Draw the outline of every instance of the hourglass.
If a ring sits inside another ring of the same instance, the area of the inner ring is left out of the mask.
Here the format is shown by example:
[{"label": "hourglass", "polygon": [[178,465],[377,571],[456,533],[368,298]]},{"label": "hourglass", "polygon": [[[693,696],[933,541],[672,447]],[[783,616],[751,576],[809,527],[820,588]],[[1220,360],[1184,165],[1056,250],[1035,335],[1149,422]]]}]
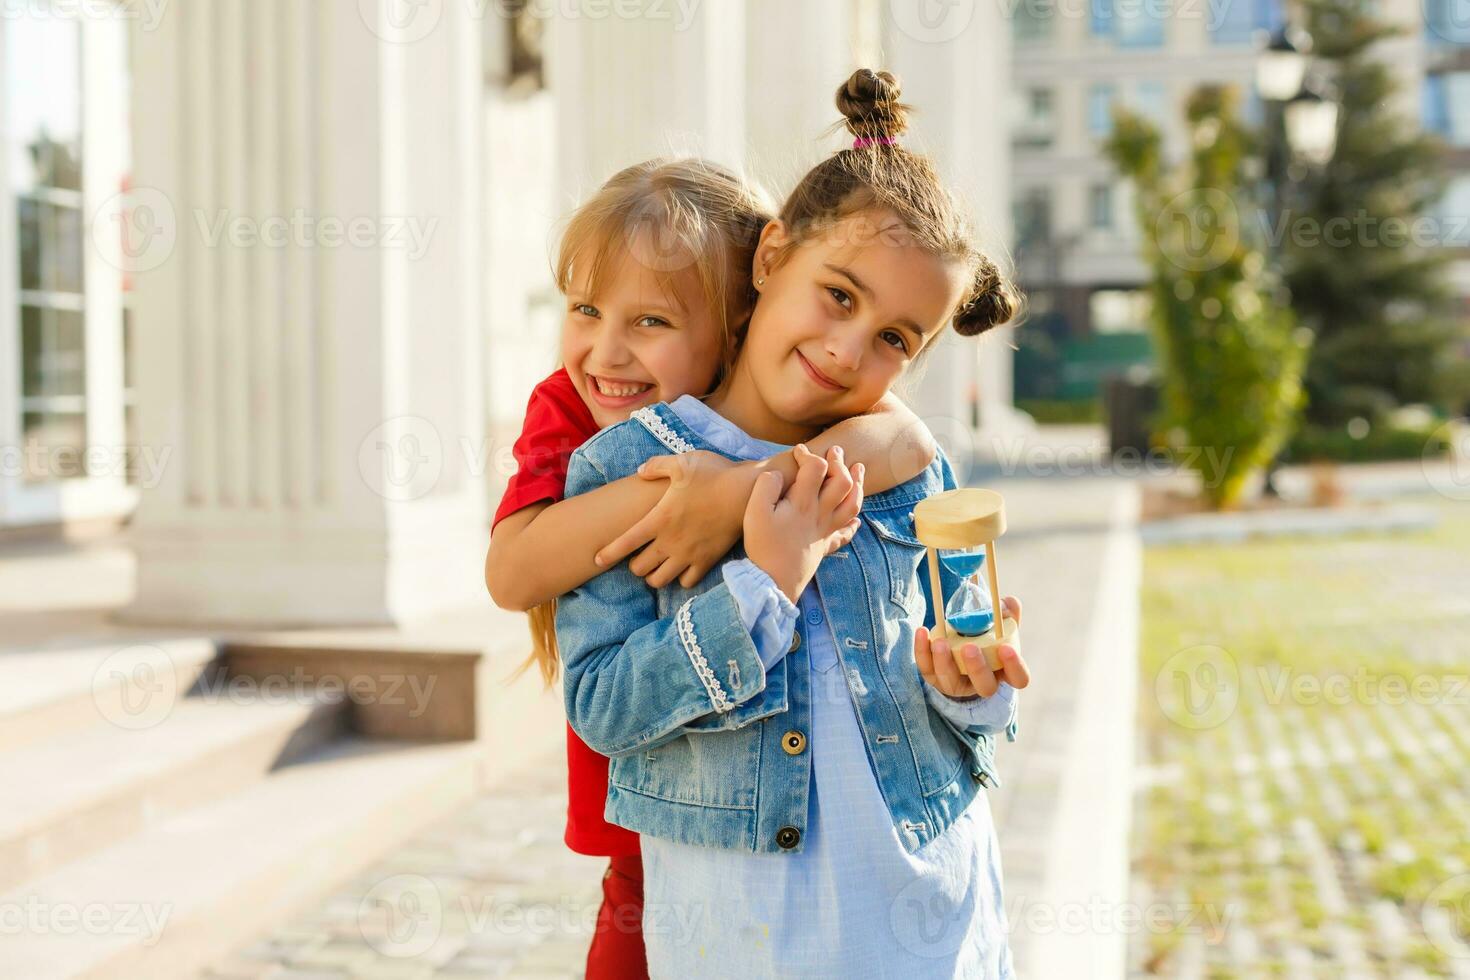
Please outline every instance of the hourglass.
[{"label": "hourglass", "polygon": [[[957,664],[964,669],[960,648],[971,643],[978,646],[992,670],[1001,668],[997,646],[1018,644],[1018,627],[1015,620],[1001,613],[995,540],[1006,531],[1003,497],[993,490],[963,488],[943,492],[922,501],[913,509],[917,539],[926,546],[936,618],[932,638],[948,640]],[[941,566],[961,579],[953,594],[946,597],[942,588]]]}]

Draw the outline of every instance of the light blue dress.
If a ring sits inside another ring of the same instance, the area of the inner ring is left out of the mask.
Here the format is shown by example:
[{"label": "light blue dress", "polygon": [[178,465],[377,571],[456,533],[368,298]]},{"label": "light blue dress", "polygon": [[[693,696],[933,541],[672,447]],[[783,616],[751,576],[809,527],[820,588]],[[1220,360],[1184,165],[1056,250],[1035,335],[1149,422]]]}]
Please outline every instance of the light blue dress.
[{"label": "light blue dress", "polygon": [[[1007,978],[1013,976],[1002,897],[1001,859],[986,795],[979,792],[961,817],[940,836],[911,855],[903,846],[875,778],[835,646],[818,589],[809,586],[793,608],[764,572],[746,560],[728,563],[724,575],[767,668],[785,651],[798,613],[808,624],[812,701],[810,739],[813,784],[803,850],[795,853],[757,853],[683,845],[645,835],[641,838],[645,881],[644,930],[651,976],[658,978],[927,978]],[[692,429],[718,448],[740,458],[761,459],[787,447],[753,439],[699,401],[686,395],[671,406]],[[961,704],[933,691],[930,703],[959,723],[1003,728],[1015,714],[1015,691],[1003,683],[995,696]]]}]

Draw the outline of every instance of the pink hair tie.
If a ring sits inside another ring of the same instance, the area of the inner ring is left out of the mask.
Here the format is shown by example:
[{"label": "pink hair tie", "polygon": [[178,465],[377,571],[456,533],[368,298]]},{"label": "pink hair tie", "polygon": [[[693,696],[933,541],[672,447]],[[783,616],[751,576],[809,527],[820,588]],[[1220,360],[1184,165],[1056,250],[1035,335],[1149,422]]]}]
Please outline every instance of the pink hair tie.
[{"label": "pink hair tie", "polygon": [[897,143],[896,137],[859,137],[854,142],[852,148],[856,149],[860,149],[879,144],[886,145],[893,145]]}]

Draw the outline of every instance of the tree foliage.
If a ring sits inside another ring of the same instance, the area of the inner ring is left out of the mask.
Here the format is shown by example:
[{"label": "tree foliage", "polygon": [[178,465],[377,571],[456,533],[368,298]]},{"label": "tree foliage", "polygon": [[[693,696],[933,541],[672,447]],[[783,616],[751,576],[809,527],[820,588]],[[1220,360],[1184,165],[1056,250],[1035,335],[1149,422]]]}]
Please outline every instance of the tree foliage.
[{"label": "tree foliage", "polygon": [[1166,423],[1182,434],[1208,503],[1220,509],[1238,504],[1252,476],[1268,462],[1292,431],[1302,400],[1301,378],[1308,347],[1279,283],[1270,278],[1261,248],[1240,214],[1252,212],[1250,162],[1256,147],[1252,136],[1239,120],[1234,89],[1204,85],[1191,96],[1186,112],[1191,149],[1187,164],[1166,173],[1160,134],[1150,122],[1125,111],[1117,112],[1107,150],[1122,174],[1133,180],[1153,303],[1151,327],[1160,364]]},{"label": "tree foliage", "polygon": [[1282,235],[1285,276],[1298,317],[1316,336],[1306,373],[1307,417],[1314,424],[1336,428],[1357,415],[1378,426],[1390,411],[1405,404],[1426,403],[1454,415],[1470,396],[1470,380],[1455,360],[1465,335],[1446,273],[1447,253],[1437,246],[1455,227],[1432,216],[1444,188],[1445,147],[1437,137],[1421,132],[1416,119],[1405,110],[1400,84],[1375,47],[1403,30],[1378,20],[1360,0],[1306,0],[1306,26],[1313,39],[1313,58],[1331,84],[1340,107],[1337,146],[1330,164],[1293,173],[1284,219],[1275,231]]}]

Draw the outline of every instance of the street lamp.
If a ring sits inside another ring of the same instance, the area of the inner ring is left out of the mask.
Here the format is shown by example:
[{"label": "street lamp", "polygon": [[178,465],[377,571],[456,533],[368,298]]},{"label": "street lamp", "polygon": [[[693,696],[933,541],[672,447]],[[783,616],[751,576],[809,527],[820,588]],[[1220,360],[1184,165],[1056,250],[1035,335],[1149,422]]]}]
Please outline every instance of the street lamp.
[{"label": "street lamp", "polygon": [[1308,65],[1307,54],[1311,46],[1311,37],[1301,30],[1284,26],[1271,35],[1261,48],[1256,65],[1256,86],[1262,100],[1283,102],[1293,98],[1301,89]]},{"label": "street lamp", "polygon": [[1302,86],[1300,91],[1285,103],[1285,125],[1287,142],[1295,154],[1310,163],[1323,166],[1330,161],[1335,149],[1339,108],[1336,102],[1324,96],[1314,84],[1309,83]]},{"label": "street lamp", "polygon": [[[1266,109],[1266,177],[1270,187],[1271,227],[1281,228],[1293,158],[1314,166],[1327,165],[1335,151],[1339,110],[1337,103],[1325,95],[1310,77],[1308,53],[1313,39],[1303,30],[1283,25],[1261,46],[1256,65],[1256,89]],[[1271,459],[1266,468],[1263,491],[1268,496],[1280,496],[1274,478],[1280,462],[1279,454]],[[1272,238],[1275,264],[1280,267],[1283,238]]]}]

